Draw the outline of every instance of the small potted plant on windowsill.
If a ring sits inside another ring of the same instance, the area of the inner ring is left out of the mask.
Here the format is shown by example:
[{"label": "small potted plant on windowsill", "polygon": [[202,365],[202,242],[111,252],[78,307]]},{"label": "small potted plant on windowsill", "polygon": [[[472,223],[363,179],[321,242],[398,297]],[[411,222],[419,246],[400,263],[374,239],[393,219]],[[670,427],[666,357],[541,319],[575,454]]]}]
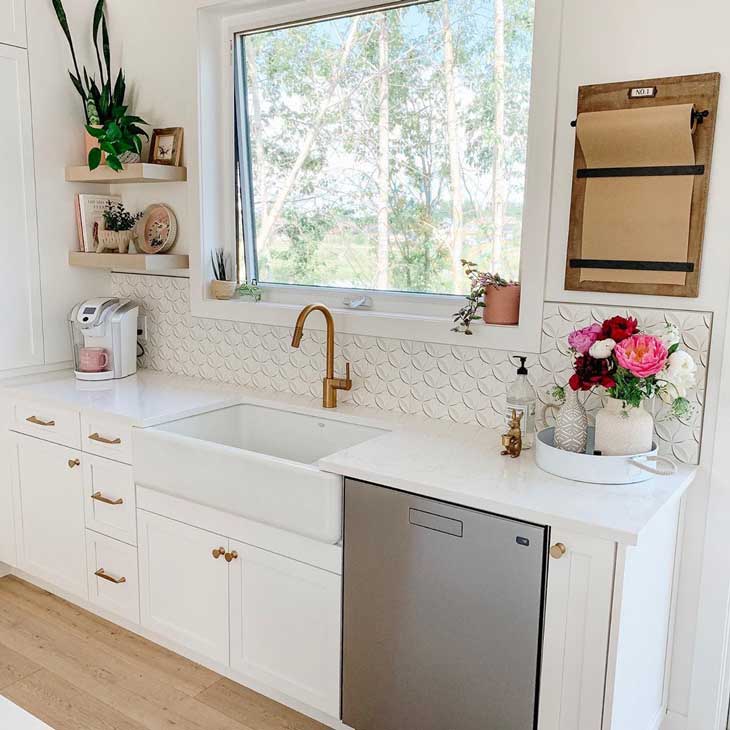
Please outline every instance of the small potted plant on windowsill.
[{"label": "small potted plant on windowsill", "polygon": [[229,262],[229,257],[222,248],[217,248],[211,255],[211,260],[214,277],[214,279],[211,283],[211,293],[215,299],[224,300],[230,300],[234,295],[237,288],[237,282],[231,279],[232,272]]},{"label": "small potted plant on windowsill", "polygon": [[454,315],[454,321],[458,324],[452,330],[469,335],[473,334],[470,326],[472,321],[479,319],[477,312],[479,308],[483,308],[482,317],[485,323],[497,325],[517,325],[519,321],[519,315],[521,288],[519,282],[507,280],[497,273],[480,272],[474,262],[462,260],[465,273],[471,284],[469,293],[466,297],[468,303]]},{"label": "small potted plant on windowsill", "polygon": [[142,213],[132,215],[121,202],[114,203],[109,200],[103,213],[103,226],[98,233],[99,242],[96,253],[102,253],[108,250],[124,254],[128,253],[129,245],[134,239],[136,223],[140,220]]}]

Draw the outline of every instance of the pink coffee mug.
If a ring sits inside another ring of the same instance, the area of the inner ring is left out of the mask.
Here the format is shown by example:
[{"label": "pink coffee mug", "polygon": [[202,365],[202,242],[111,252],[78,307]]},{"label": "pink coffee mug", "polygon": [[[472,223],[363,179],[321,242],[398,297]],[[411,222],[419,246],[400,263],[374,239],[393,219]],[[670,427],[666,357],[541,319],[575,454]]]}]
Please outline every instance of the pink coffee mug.
[{"label": "pink coffee mug", "polygon": [[83,347],[79,349],[79,358],[80,370],[83,372],[103,372],[107,368],[109,361],[109,357],[107,352],[104,348],[96,347]]}]

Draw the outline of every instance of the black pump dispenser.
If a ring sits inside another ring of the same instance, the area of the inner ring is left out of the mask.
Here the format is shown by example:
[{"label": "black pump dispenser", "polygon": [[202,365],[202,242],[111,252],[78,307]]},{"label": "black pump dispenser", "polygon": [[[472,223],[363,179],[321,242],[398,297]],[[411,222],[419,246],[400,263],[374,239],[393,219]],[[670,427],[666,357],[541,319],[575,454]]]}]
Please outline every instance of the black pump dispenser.
[{"label": "black pump dispenser", "polygon": [[517,370],[517,375],[527,375],[528,371],[526,367],[526,363],[527,357],[523,356],[513,356],[513,358],[520,361],[520,365]]}]

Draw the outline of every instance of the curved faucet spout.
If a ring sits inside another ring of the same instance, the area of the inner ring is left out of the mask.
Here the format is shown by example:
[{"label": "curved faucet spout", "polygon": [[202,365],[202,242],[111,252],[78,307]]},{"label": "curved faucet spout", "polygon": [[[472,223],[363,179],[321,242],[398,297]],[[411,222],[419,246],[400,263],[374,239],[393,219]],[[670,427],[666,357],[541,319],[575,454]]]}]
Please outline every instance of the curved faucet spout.
[{"label": "curved faucet spout", "polygon": [[350,378],[350,364],[346,362],[346,375],[344,379],[334,377],[334,365],[335,329],[334,320],[329,309],[324,304],[311,304],[302,309],[297,319],[292,339],[292,347],[298,348],[301,342],[307,317],[314,311],[320,311],[324,316],[326,323],[326,339],[327,343],[326,358],[326,372],[323,382],[323,407],[328,408],[334,408],[337,404],[337,390],[351,390],[352,382]]}]

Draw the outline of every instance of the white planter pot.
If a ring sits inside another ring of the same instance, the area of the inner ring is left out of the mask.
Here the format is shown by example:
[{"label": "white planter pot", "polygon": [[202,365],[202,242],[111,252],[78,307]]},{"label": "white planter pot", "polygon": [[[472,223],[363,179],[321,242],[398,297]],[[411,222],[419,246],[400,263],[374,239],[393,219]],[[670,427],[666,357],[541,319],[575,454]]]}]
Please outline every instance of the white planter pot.
[{"label": "white planter pot", "polygon": [[643,409],[643,405],[636,407],[625,405],[621,400],[609,398],[596,416],[595,449],[605,456],[612,456],[641,454],[651,451],[654,431],[654,424],[653,417]]}]

